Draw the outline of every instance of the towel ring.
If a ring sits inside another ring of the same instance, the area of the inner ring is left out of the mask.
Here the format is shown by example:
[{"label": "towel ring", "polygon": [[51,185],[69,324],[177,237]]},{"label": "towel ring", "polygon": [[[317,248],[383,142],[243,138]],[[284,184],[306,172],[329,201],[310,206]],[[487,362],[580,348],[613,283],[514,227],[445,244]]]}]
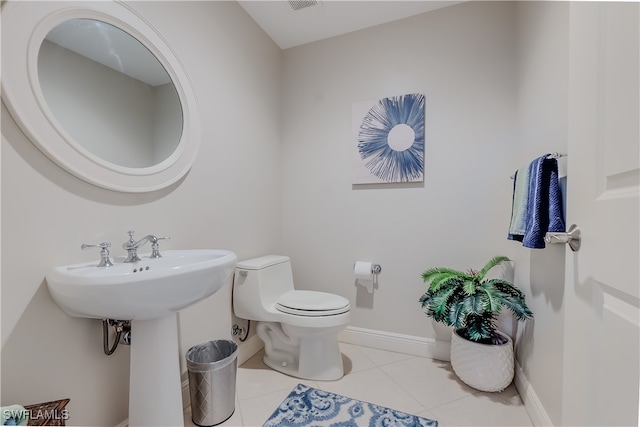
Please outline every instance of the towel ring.
[{"label": "towel ring", "polygon": [[[564,154],[562,154],[558,152],[554,152],[547,155],[546,159],[556,159],[567,156]],[[516,175],[514,174],[513,173],[510,177],[511,180],[515,179]]]}]

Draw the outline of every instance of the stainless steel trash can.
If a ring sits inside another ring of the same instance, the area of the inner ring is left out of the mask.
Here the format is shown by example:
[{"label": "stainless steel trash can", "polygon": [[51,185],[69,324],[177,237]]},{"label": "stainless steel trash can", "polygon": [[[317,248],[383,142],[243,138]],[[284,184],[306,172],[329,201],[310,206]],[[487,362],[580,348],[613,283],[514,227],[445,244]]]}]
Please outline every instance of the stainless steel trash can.
[{"label": "stainless steel trash can", "polygon": [[232,341],[228,340],[214,340],[191,347],[186,353],[186,362],[188,370],[188,376],[192,415],[192,421],[198,426],[210,426],[222,423],[231,417],[235,409],[235,399],[238,345]]}]

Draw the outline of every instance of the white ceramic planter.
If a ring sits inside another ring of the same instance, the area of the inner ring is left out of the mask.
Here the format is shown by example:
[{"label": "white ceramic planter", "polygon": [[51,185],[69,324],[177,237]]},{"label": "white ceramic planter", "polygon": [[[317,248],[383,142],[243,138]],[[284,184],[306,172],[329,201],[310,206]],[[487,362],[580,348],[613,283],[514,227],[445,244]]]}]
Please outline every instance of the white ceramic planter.
[{"label": "white ceramic planter", "polygon": [[504,390],[512,382],[514,375],[514,366],[513,343],[510,337],[498,331],[498,333],[507,339],[507,343],[499,345],[482,344],[464,339],[457,334],[454,329],[451,344],[451,365],[457,376],[466,384],[478,390],[489,392],[496,392]]}]

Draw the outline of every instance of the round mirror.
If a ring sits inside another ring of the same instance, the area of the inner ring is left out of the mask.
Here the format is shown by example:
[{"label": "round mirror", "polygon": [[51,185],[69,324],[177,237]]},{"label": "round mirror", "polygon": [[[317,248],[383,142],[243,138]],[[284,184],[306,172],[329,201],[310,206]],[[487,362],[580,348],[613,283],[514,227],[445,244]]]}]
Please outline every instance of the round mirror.
[{"label": "round mirror", "polygon": [[75,1],[70,3],[48,2],[2,2],[3,36],[13,41],[3,46],[2,98],[9,111],[23,131],[41,151],[65,170],[86,181],[104,188],[126,192],[142,192],[158,190],[174,183],[187,173],[194,161],[200,141],[200,125],[191,83],[182,65],[164,39],[127,4],[120,2]]},{"label": "round mirror", "polygon": [[152,53],[137,40],[117,27],[103,22],[91,19],[72,19],[58,25],[50,31],[40,47],[38,58],[38,76],[44,98],[54,117],[71,137],[70,143],[76,143],[101,159],[122,166],[140,168],[153,166],[167,159],[176,149],[182,133],[182,110],[176,89],[168,74]]}]

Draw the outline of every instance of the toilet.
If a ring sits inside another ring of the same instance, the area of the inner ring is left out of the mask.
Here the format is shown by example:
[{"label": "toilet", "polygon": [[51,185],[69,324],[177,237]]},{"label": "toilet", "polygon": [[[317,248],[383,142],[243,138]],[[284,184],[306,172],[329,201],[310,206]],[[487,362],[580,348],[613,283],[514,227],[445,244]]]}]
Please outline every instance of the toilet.
[{"label": "toilet", "polygon": [[275,370],[299,378],[313,380],[338,380],[344,375],[342,358],[338,344],[337,334],[345,328],[350,318],[350,305],[349,300],[341,296],[329,293],[294,289],[290,260],[287,256],[270,255],[238,262],[235,270],[233,290],[233,304],[235,315],[241,318],[257,321],[256,333],[265,345],[264,363]]}]

